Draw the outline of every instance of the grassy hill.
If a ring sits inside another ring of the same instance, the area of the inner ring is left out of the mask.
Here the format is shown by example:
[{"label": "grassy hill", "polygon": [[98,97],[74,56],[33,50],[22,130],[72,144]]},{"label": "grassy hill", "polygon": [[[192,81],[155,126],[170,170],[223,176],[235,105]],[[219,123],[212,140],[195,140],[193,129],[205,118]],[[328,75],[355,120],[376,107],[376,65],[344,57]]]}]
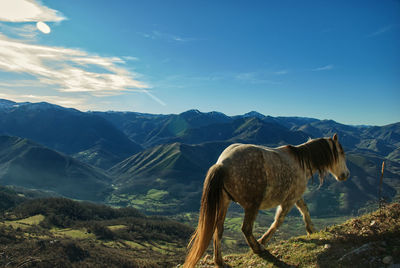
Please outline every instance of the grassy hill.
[{"label": "grassy hill", "polygon": [[21,267],[172,267],[183,261],[186,243],[193,229],[177,222],[161,217],[149,217],[142,214],[133,208],[115,209],[105,206],[88,203],[83,203],[61,198],[27,200],[5,214],[0,219],[0,266]]},{"label": "grassy hill", "polygon": [[[224,258],[225,262],[232,267],[344,267],[387,267],[391,264],[400,264],[400,203],[394,203],[372,213],[351,219],[341,224],[328,227],[320,231],[309,236],[300,236],[291,238],[285,241],[280,241],[267,245],[268,252],[261,255],[256,255],[252,253],[226,255]],[[207,254],[197,267],[212,267],[212,257]]]}]

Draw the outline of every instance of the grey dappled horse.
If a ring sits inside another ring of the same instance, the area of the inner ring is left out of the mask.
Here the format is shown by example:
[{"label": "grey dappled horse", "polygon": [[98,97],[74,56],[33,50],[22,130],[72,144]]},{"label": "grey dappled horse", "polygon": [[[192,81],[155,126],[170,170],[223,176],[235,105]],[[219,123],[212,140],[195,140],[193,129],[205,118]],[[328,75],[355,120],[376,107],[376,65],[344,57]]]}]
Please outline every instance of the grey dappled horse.
[{"label": "grey dappled horse", "polygon": [[[345,181],[349,176],[349,171],[346,165],[345,154],[336,134],[331,138],[325,138],[313,139],[303,144],[296,146],[289,145],[273,148],[248,144],[232,144],[223,151],[218,160],[208,171],[204,182],[198,226],[189,243],[189,248],[184,267],[194,267],[206,250],[211,239],[214,234],[214,261],[217,266],[224,266],[221,251],[221,241],[225,217],[231,201],[238,202],[244,209],[244,218],[242,230],[249,245],[254,253],[261,254],[265,249],[260,245],[265,245],[269,241],[276,230],[283,223],[284,218],[295,204],[303,216],[307,233],[311,234],[314,230],[308,209],[302,197],[307,185],[308,179],[318,171],[321,185],[327,172],[331,173],[338,181]],[[277,206],[275,219],[266,233],[257,241],[253,235],[253,224],[260,209],[269,209]]]}]

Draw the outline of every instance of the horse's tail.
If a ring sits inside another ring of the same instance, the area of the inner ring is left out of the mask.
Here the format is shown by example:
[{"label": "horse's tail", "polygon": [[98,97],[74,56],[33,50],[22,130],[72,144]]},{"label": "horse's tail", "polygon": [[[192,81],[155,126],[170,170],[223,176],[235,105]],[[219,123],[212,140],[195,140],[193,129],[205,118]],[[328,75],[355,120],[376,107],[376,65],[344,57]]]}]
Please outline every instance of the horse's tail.
[{"label": "horse's tail", "polygon": [[209,169],[204,182],[198,225],[196,230],[191,239],[188,245],[189,250],[184,265],[185,268],[190,268],[195,266],[207,248],[214,233],[216,228],[217,218],[218,213],[222,205],[223,200],[222,197],[223,186],[224,170],[221,164],[215,164]]}]

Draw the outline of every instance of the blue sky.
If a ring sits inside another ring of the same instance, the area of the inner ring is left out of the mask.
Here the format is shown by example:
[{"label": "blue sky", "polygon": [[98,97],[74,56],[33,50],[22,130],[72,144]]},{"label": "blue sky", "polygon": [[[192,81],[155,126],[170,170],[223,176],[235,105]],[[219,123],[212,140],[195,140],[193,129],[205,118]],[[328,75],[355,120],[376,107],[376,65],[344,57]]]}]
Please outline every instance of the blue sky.
[{"label": "blue sky", "polygon": [[[1,0],[0,5],[0,97],[17,101],[45,101],[82,110],[111,110],[156,113],[179,113],[189,109],[198,109],[204,112],[216,110],[230,115],[241,114],[254,110],[271,116],[301,116],[335,120],[347,124],[383,125],[400,121],[400,2],[387,0],[367,1],[238,1],[151,0],[133,1],[72,0],[68,1]],[[38,25],[39,20],[50,27],[49,33]]]}]

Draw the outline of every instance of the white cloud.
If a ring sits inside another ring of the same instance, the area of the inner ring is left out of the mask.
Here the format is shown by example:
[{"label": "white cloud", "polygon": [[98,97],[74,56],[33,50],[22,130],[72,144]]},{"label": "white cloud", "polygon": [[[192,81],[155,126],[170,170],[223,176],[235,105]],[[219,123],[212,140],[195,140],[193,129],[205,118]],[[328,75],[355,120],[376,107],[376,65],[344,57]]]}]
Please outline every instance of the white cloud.
[{"label": "white cloud", "polygon": [[0,0],[0,21],[17,22],[29,22],[48,21],[57,22],[61,21],[65,19],[58,11],[47,7],[36,1],[32,0]]},{"label": "white cloud", "polygon": [[312,69],[312,71],[321,71],[332,70],[334,67],[334,65],[330,64],[328,65],[327,65],[319,67]]},{"label": "white cloud", "polygon": [[122,67],[124,60],[117,57],[103,57],[96,55],[90,54],[82,50],[59,47],[54,47],[24,43],[0,34],[0,70],[7,72],[26,74],[34,76],[37,80],[46,85],[53,85],[58,91],[65,92],[88,92],[94,95],[100,95],[104,96],[120,94],[125,91],[140,91],[145,88],[150,88],[147,84],[137,80],[137,75]]},{"label": "white cloud", "polygon": [[77,97],[53,96],[25,94],[10,94],[0,93],[0,98],[11,100],[17,102],[43,102],[41,101],[47,102],[65,107],[72,107],[81,110],[86,110],[87,108],[86,100],[85,98]]},{"label": "white cloud", "polygon": [[[139,80],[140,75],[133,72],[123,65],[128,61],[135,61],[139,59],[131,56],[117,57],[104,57],[78,49],[73,49],[35,44],[39,30],[44,33],[50,33],[51,29],[45,22],[59,22],[66,19],[59,11],[46,7],[38,0],[0,0],[0,23],[0,40],[0,75],[4,77],[0,83],[0,88],[3,92],[0,96],[18,101],[46,101],[64,106],[73,107],[80,109],[88,107],[86,102],[92,97],[100,97],[120,95],[129,92],[140,92],[146,94],[161,105],[165,105],[165,103],[148,91],[149,85]],[[175,36],[162,34],[155,32],[158,38],[175,39],[179,41],[184,41]],[[34,94],[29,93],[36,88]],[[36,26],[31,22],[37,22]],[[21,94],[24,88],[25,92]]]}]

